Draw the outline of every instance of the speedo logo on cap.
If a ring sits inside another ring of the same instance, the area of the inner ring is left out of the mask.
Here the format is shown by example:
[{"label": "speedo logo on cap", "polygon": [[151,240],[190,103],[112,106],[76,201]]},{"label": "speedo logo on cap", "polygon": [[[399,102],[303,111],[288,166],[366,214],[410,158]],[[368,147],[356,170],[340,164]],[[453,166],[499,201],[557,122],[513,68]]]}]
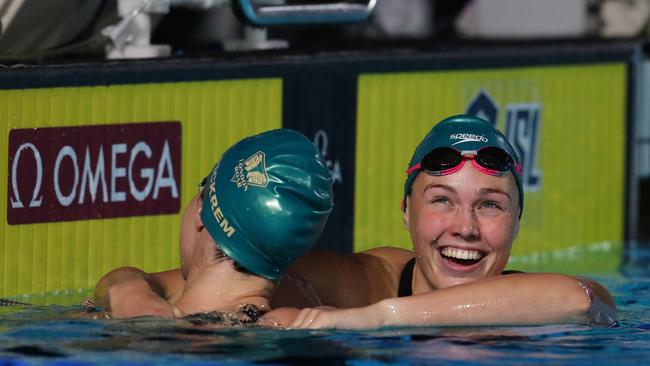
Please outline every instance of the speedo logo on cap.
[{"label": "speedo logo on cap", "polygon": [[266,171],[265,156],[264,152],[258,151],[245,160],[241,160],[234,168],[234,174],[230,181],[236,183],[238,188],[243,188],[246,192],[249,186],[266,187],[268,183],[268,176]]},{"label": "speedo logo on cap", "polygon": [[210,202],[211,210],[214,218],[226,236],[230,237],[237,231],[234,227],[230,225],[228,219],[224,216],[219,204],[218,200],[216,196],[216,189],[215,182],[217,173],[217,169],[215,168],[210,178],[210,183],[208,189],[209,198]]},{"label": "speedo logo on cap", "polygon": [[470,142],[482,142],[487,143],[489,139],[482,135],[479,135],[467,133],[459,133],[457,134],[453,134],[449,136],[450,140],[461,140],[452,144],[452,146],[463,143]]}]

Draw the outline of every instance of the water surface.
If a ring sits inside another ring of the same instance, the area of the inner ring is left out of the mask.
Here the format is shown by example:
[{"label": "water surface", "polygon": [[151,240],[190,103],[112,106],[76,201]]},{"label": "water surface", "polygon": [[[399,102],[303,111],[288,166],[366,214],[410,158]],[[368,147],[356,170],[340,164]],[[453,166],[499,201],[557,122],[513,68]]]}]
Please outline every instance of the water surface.
[{"label": "water surface", "polygon": [[629,264],[619,272],[591,277],[607,286],[616,298],[620,326],[616,328],[603,328],[584,325],[555,325],[532,327],[428,328],[402,328],[360,332],[346,331],[314,331],[253,328],[217,329],[193,326],[185,321],[147,318],[125,320],[87,319],[74,317],[81,309],[80,305],[51,305],[26,308],[0,308],[0,364],[62,364],[215,364],[363,365],[404,364],[475,365],[525,365],[534,364],[565,365],[645,365],[650,359],[650,278],[645,264]]}]

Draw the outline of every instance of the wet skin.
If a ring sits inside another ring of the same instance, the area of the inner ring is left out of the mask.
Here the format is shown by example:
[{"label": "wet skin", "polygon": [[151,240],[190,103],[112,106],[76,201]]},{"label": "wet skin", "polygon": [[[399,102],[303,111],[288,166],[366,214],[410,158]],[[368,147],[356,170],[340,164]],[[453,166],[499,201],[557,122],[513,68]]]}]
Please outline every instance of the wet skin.
[{"label": "wet skin", "polygon": [[[272,281],[236,268],[233,260],[224,255],[203,225],[200,214],[202,205],[199,193],[188,202],[182,214],[179,243],[181,267],[157,273],[147,273],[135,267],[121,267],[106,274],[97,284],[94,297],[97,305],[111,311],[111,316],[118,318],[141,316],[181,317],[189,314],[218,311],[228,314],[237,313],[242,306],[253,306],[265,315],[259,319],[267,325],[288,325],[298,312],[297,308],[271,308],[269,302],[276,286]],[[306,306],[319,305],[304,296],[299,296],[290,291],[284,302],[276,302],[276,306],[294,306],[302,303]],[[295,286],[284,289],[294,290]]]},{"label": "wet skin", "polygon": [[235,306],[242,304],[254,304],[264,311],[269,311],[268,300],[273,290],[273,284],[266,279],[247,273],[243,273],[235,269],[232,260],[224,255],[203,225],[200,215],[202,204],[199,193],[187,205],[182,217],[180,239],[181,274],[186,281],[182,295],[173,301],[175,306],[181,309],[184,314],[209,311],[217,309],[230,310]]},{"label": "wet skin", "polygon": [[519,228],[519,198],[516,184],[511,172],[501,176],[493,176],[480,172],[471,164],[464,164],[460,170],[452,174],[443,176],[434,176],[421,172],[415,180],[407,201],[407,209],[404,215],[404,224],[410,234],[416,257],[413,284],[414,295],[501,274],[507,263],[513,243]]},{"label": "wet skin", "polygon": [[199,240],[199,238],[201,231],[197,228],[202,225],[196,221],[201,219],[200,218],[202,204],[200,198],[200,192],[190,200],[183,211],[180,230],[180,241],[179,245],[181,265],[181,271],[184,278],[188,275],[195,245]]},{"label": "wet skin", "polygon": [[[374,249],[348,256],[327,255],[324,259],[308,255],[296,268],[313,282],[325,305],[350,307],[345,309],[309,308],[302,310],[291,326],[297,328],[375,329],[387,326],[460,325],[531,325],[559,323],[589,323],[610,326],[616,323],[615,304],[607,290],[593,280],[552,273],[518,273],[501,275],[507,263],[514,240],[518,232],[520,211],[518,191],[512,172],[498,177],[478,171],[473,164],[464,164],[457,172],[444,176],[435,176],[420,172],[416,178],[406,201],[407,209],[403,217],[405,226],[411,237],[416,259],[411,286],[413,296],[397,297],[403,267],[413,256],[413,252],[387,247]],[[316,268],[325,268],[335,274],[334,280],[322,280]],[[345,289],[347,293],[343,298],[330,289]]]}]

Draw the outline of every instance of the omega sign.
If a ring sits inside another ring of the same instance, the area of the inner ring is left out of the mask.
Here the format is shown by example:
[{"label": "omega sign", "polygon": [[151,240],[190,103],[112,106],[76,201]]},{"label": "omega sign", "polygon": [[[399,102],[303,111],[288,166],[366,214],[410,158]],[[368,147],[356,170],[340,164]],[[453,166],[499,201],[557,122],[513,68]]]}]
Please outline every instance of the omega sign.
[{"label": "omega sign", "polygon": [[180,209],[181,140],[181,122],[156,122],[92,126],[22,129],[10,130],[9,143],[7,219],[10,225],[46,222],[68,221],[175,213]]}]

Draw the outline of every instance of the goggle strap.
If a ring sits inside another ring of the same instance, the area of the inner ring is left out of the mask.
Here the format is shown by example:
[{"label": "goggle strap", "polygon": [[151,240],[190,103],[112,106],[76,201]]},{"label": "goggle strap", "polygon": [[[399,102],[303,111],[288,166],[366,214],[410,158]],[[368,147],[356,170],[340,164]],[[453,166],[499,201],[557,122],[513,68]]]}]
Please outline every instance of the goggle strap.
[{"label": "goggle strap", "polygon": [[422,164],[421,163],[417,163],[417,164],[413,166],[408,168],[406,171],[407,175],[409,175],[414,172],[420,170],[422,168]]},{"label": "goggle strap", "polygon": [[515,163],[515,169],[517,173],[518,173],[521,177],[523,173],[523,168],[521,164]]}]

